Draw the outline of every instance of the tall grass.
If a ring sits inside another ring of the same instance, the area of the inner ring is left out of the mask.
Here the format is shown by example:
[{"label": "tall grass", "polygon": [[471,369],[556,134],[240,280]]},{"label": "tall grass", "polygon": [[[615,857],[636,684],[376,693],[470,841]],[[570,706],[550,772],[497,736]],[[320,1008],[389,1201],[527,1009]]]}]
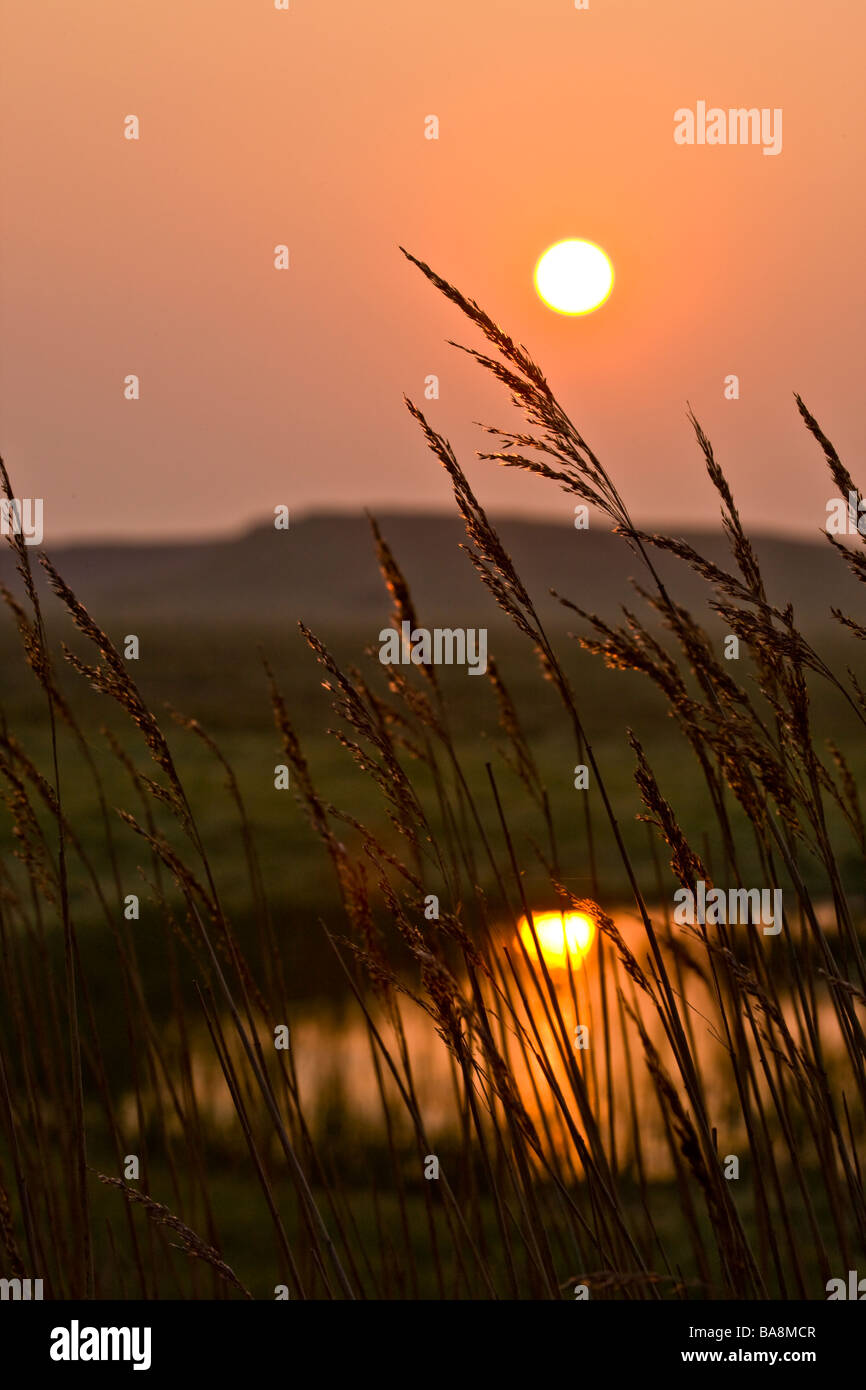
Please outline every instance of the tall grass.
[{"label": "tall grass", "polygon": [[[289,1018],[285,926],[272,911],[239,781],[214,739],[192,718],[174,713],[175,734],[196,738],[227,778],[257,937],[242,941],[221,901],[218,870],[162,725],[133,682],[128,663],[42,554],[44,576],[78,633],[77,646],[51,647],[28,548],[13,536],[24,594],[3,593],[45,705],[53,755],[43,772],[3,720],[0,771],[17,860],[0,862],[0,941],[4,1002],[0,1024],[0,1238],[7,1277],[43,1277],[50,1297],[273,1297],[223,1247],[232,1201],[211,1160],[214,1138],[198,1085],[203,1036],[231,1101],[231,1128],[246,1155],[243,1181],[270,1230],[270,1264],[291,1297],[563,1298],[585,1285],[595,1298],[815,1297],[866,1253],[866,1210],[860,1155],[864,1134],[864,941],[842,865],[863,861],[866,835],[855,779],[840,748],[818,749],[809,695],[817,681],[866,724],[866,696],[853,673],[836,674],[796,626],[792,609],[772,604],[728,484],[697,419],[691,420],[731,549],[727,571],[678,540],[641,532],[612,480],[527,354],[472,301],[410,255],[429,281],[461,310],[489,346],[465,349],[504,386],[526,424],[492,431],[496,447],[482,456],[555,483],[610,523],[644,571],[646,619],[630,611],[614,626],[560,598],[581,621],[581,644],[609,666],[640,673],[660,691],[693,756],[724,850],[717,865],[688,840],[658,771],[634,733],[623,729],[622,756],[634,765],[635,804],[654,840],[655,881],[640,883],[567,666],[449,444],[410,400],[407,406],[449,477],[466,532],[465,553],[560,701],[563,765],[586,764],[591,784],[572,823],[557,825],[523,722],[495,661],[486,673],[505,741],[508,774],[536,815],[537,836],[528,850],[513,837],[501,769],[489,763],[483,785],[468,775],[453,729],[453,691],[434,666],[343,668],[315,633],[302,626],[338,719],[334,735],[378,793],[391,830],[375,827],[323,798],[270,663],[262,670],[292,787],[326,853],[343,918],[305,927],[326,934],[368,1038],[386,1160],[359,1188],[308,1114],[293,1048],[274,1048],[274,1029]],[[784,888],[784,927],[778,938],[722,923],[672,926],[674,888],[740,884],[745,825],[766,886]],[[151,767],[111,731],[104,738],[128,780],[130,802],[111,813],[91,739],[62,690],[60,658],[136,728]],[[141,961],[140,924],[127,920],[116,846],[137,836],[173,1014],[170,1030],[155,1018]],[[592,959],[555,976],[541,951],[525,883],[542,870],[550,904],[590,915],[598,931]],[[674,553],[706,580],[713,606],[749,658],[726,663],[715,638],[669,593],[653,561],[659,551]],[[454,1129],[447,1141],[432,1134],[409,1019],[422,1011],[450,1065]],[[112,961],[113,999],[95,999],[82,960],[68,865],[86,878]],[[98,863],[65,813],[60,773],[66,738],[79,749],[105,833]],[[638,926],[630,934],[600,900],[595,853],[603,842],[614,844]],[[397,625],[421,621],[394,551],[373,521],[372,538]],[[844,496],[858,489],[800,397],[795,404]],[[128,1041],[122,1058],[105,1055],[105,1010],[122,1010]],[[866,580],[866,556],[835,541],[841,561]],[[817,902],[806,887],[803,862],[818,865],[826,890]],[[575,861],[588,871],[592,896],[570,890]],[[857,619],[833,610],[852,642],[866,637]],[[588,1025],[590,1048],[575,1048],[576,1025]],[[535,953],[516,929],[522,916],[531,924]],[[138,1181],[124,1177],[130,1153],[142,1164]],[[438,1180],[423,1176],[431,1156],[441,1160]],[[828,807],[848,838],[828,830]]]}]

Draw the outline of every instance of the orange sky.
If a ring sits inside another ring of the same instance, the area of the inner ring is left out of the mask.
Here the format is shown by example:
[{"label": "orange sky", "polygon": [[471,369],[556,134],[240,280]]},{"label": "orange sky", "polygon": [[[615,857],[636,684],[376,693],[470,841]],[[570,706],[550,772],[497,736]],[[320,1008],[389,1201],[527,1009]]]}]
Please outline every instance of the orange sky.
[{"label": "orange sky", "polygon": [[[510,422],[508,402],[444,337],[472,338],[459,317],[397,252],[400,242],[471,294],[532,351],[639,519],[709,523],[717,514],[684,413],[689,399],[714,442],[750,526],[817,533],[831,489],[792,405],[798,389],[863,483],[864,143],[862,55],[866,46],[866,7],[843,0],[592,0],[586,12],[563,0],[294,0],[284,14],[268,0],[6,0],[0,6],[3,201],[0,223],[2,448],[19,495],[45,497],[45,541],[97,535],[187,535],[234,529],[288,503],[295,517],[312,508],[449,507],[450,491],[401,404],[405,389],[458,448],[483,501],[494,511],[571,514],[568,498],[540,482],[472,461],[484,441],[470,421]],[[550,313],[533,294],[532,267],[543,248],[566,235],[601,243],[616,266],[615,292],[598,314],[569,320]],[[703,99],[711,105],[783,108],[784,150],[674,145],[673,111]],[[123,378],[140,374],[142,400],[123,400]],[[291,270],[273,270],[273,247],[290,245]],[[423,403],[426,374],[440,376],[441,399]],[[140,116],[141,141],[123,140],[123,118]],[[723,378],[738,373],[742,399],[724,400]],[[424,140],[424,116],[439,116],[440,140]]]}]

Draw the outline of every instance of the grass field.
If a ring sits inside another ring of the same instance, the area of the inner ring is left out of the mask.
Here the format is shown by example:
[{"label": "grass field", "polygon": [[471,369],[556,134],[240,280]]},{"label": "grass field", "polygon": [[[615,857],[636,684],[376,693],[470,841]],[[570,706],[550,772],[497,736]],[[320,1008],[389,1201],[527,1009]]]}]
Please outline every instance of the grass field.
[{"label": "grass field", "polygon": [[[7,602],[19,632],[4,638],[0,768],[6,808],[0,876],[0,944],[5,990],[0,1033],[0,1237],[10,1271],[44,1278],[52,1296],[270,1296],[278,1283],[294,1297],[815,1297],[866,1253],[866,1206],[861,1167],[866,1089],[863,775],[866,702],[857,618],[801,630],[791,609],[772,604],[725,478],[696,420],[696,441],[721,503],[731,571],[679,542],[644,535],[533,362],[472,302],[423,267],[508,364],[479,360],[507,385],[535,434],[502,433],[494,460],[551,478],[605,514],[650,587],[650,620],[605,621],[574,609],[545,622],[446,442],[410,404],[430,448],[449,474],[472,561],[494,607],[485,676],[435,666],[383,666],[375,652],[381,627],[423,624],[395,551],[372,529],[386,597],[375,620],[331,622],[304,637],[271,618],[136,617],[137,658],[124,653],[130,622],[110,607],[91,615],[50,565],[51,596],[36,591],[21,544],[23,593]],[[676,917],[674,896],[706,887],[783,894],[775,932],[748,916]],[[677,555],[712,591],[714,617],[677,603],[650,555]],[[585,947],[555,955],[542,947],[536,914],[552,909],[584,925]],[[798,408],[843,496],[855,485],[802,401]],[[866,578],[859,551],[834,555],[847,581]]]}]

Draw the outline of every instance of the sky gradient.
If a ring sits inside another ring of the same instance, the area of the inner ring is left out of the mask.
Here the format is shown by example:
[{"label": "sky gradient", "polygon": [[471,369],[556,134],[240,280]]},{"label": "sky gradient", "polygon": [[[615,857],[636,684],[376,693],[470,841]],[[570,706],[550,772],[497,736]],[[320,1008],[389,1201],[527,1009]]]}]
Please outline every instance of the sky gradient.
[{"label": "sky gradient", "polygon": [[[494,512],[559,516],[570,526],[572,503],[548,484],[473,460],[486,441],[470,422],[513,423],[506,397],[446,337],[478,345],[470,327],[398,253],[401,243],[472,296],[531,351],[640,522],[713,523],[719,513],[684,412],[689,401],[713,441],[749,527],[817,536],[832,488],[792,403],[798,389],[863,486],[862,329],[866,307],[863,246],[866,129],[861,110],[866,11],[844,0],[734,0],[721,6],[687,0],[592,0],[586,12],[566,0],[293,0],[287,13],[265,0],[60,0],[0,5],[2,59],[0,262],[0,444],[18,494],[45,498],[45,544],[82,537],[176,537],[231,532],[288,505],[294,517],[313,510],[449,508],[450,489],[401,402],[405,390],[455,446],[483,502]],[[557,317],[535,297],[531,272],[544,247],[568,235],[597,241],[614,261],[615,291],[595,315]],[[674,111],[697,104],[783,109],[783,152],[674,144]],[[123,399],[126,374],[140,375],[141,400]],[[289,245],[290,270],[273,269],[276,244]],[[740,376],[740,400],[723,398],[726,374]],[[127,114],[140,117],[141,139],[122,138]],[[424,380],[439,376],[440,399],[424,402]],[[427,115],[439,116],[440,139],[423,138]]]}]

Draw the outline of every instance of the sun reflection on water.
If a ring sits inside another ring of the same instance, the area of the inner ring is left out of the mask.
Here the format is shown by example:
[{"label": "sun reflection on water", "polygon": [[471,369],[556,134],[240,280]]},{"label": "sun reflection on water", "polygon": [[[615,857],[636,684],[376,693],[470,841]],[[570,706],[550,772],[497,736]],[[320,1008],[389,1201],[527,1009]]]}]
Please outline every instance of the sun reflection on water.
[{"label": "sun reflection on water", "polygon": [[[570,959],[573,970],[579,968],[591,948],[595,935],[595,924],[590,916],[575,912],[544,911],[532,913],[535,930],[544,960],[549,969],[566,970]],[[525,916],[520,919],[518,926],[521,939],[531,959],[538,960],[538,951],[530,924]]]}]

